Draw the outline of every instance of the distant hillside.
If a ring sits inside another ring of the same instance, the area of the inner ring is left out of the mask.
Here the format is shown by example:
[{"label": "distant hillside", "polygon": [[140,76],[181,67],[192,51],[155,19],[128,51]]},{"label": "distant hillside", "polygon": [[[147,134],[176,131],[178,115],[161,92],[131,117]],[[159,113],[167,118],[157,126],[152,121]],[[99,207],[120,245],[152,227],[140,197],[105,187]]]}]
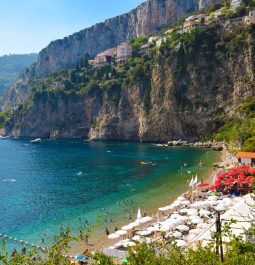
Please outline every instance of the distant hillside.
[{"label": "distant hillside", "polygon": [[27,67],[31,65],[36,59],[37,58],[37,54],[26,54],[22,55],[9,55],[1,56],[0,59],[0,98],[6,87],[7,87],[13,83],[21,72]]}]

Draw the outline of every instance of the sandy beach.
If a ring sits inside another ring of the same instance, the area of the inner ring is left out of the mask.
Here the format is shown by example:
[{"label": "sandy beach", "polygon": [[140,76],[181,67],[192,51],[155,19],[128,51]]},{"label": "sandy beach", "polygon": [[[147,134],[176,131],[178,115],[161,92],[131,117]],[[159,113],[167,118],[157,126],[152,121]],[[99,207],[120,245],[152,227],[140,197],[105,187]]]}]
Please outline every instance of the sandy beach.
[{"label": "sandy beach", "polygon": [[[119,241],[119,239],[113,240],[109,240],[106,234],[101,232],[102,233],[97,233],[89,239],[89,243],[87,244],[84,242],[77,244],[70,249],[70,255],[74,256],[78,253],[82,253],[84,250],[95,251],[108,247],[115,243]],[[148,205],[148,213],[147,211],[148,216],[152,216],[155,218],[158,212],[158,208],[173,203],[177,197],[184,193],[179,193],[178,196],[170,197],[164,201],[160,201],[156,207],[150,208]],[[210,170],[203,176],[199,176],[199,181],[203,180],[205,182],[211,183],[214,175],[220,171],[220,168],[217,168],[212,165]],[[132,222],[136,219],[134,218],[129,220],[126,218],[122,220],[118,220],[116,227],[119,228]],[[221,154],[219,163],[226,162],[227,157],[229,153],[225,150],[220,152]],[[185,193],[184,191],[185,197],[191,197],[191,190],[187,189]],[[147,223],[140,228],[143,228],[155,222],[155,219],[151,222]],[[108,225],[102,224],[103,227],[106,226],[113,230],[115,227],[109,227],[109,223]],[[187,182],[187,188],[190,180],[190,178]],[[163,214],[160,214],[160,217],[163,218]],[[136,213],[133,215],[136,216]]]}]

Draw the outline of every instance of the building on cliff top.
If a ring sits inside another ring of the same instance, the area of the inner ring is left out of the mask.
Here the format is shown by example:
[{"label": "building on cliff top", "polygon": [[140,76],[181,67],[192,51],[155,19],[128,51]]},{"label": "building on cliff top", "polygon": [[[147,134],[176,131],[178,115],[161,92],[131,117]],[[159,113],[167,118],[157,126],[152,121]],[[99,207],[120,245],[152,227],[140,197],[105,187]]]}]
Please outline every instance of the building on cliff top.
[{"label": "building on cliff top", "polygon": [[184,21],[182,31],[182,33],[190,33],[193,29],[200,28],[206,28],[207,26],[196,20],[192,21]]},{"label": "building on cliff top", "polygon": [[147,44],[143,44],[140,48],[139,52],[140,54],[144,54],[148,52],[150,46],[149,43],[145,43]]},{"label": "building on cliff top", "polygon": [[239,17],[234,19],[227,20],[224,26],[232,25],[243,24],[241,23],[250,24],[255,24],[255,10],[251,10],[253,11],[250,11],[248,15],[243,17]]},{"label": "building on cliff top", "polygon": [[95,58],[94,63],[94,67],[97,67],[95,68],[99,67],[109,64],[111,64],[112,60],[112,56],[111,55],[107,55],[103,53],[102,54],[98,54]]},{"label": "building on cliff top", "polygon": [[232,0],[230,4],[231,9],[232,8],[236,8],[238,7],[242,4],[242,0]]},{"label": "building on cliff top", "polygon": [[94,67],[99,67],[104,65],[111,64],[112,62],[112,58],[115,57],[116,57],[117,53],[117,48],[115,47],[116,48],[112,48],[105,51],[101,53],[100,53],[96,56],[94,61],[92,62],[91,62]]},{"label": "building on cliff top", "polygon": [[127,43],[123,43],[117,47],[117,59],[116,57],[117,64],[123,64],[127,63],[128,59],[132,56],[132,50],[133,52],[131,45],[126,42]]},{"label": "building on cliff top", "polygon": [[251,152],[236,152],[235,155],[236,162],[246,164],[255,164],[255,153]]}]

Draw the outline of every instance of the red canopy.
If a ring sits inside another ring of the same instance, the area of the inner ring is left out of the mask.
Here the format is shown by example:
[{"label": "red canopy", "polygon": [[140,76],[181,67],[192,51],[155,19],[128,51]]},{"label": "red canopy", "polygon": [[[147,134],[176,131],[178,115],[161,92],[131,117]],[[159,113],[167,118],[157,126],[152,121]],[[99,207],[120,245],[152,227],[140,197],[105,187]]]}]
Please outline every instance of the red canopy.
[{"label": "red canopy", "polygon": [[204,187],[210,185],[207,183],[200,183],[196,185],[199,187]]}]

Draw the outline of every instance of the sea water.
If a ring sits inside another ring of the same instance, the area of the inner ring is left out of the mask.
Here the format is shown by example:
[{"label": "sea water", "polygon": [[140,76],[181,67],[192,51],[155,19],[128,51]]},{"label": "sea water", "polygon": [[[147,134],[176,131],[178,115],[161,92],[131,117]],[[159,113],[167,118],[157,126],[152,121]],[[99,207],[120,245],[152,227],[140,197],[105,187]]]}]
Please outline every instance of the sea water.
[{"label": "sea water", "polygon": [[[193,175],[197,174],[200,180],[212,167],[212,163],[219,159],[221,153],[206,149],[157,146],[153,144],[109,142],[91,142],[79,140],[63,140],[55,141],[45,140],[40,144],[32,144],[29,140],[7,139],[0,139],[0,233],[30,242],[36,245],[45,246],[49,245],[54,235],[58,234],[61,225],[71,225],[73,232],[81,228],[87,222],[88,226],[95,224],[98,216],[101,216],[101,224],[95,233],[103,233],[106,226],[112,233],[116,225],[129,223],[128,214],[134,219],[139,206],[142,212],[147,209],[149,214],[152,209],[169,204],[173,198],[188,189],[188,182]],[[201,166],[200,160],[204,161]]]}]

